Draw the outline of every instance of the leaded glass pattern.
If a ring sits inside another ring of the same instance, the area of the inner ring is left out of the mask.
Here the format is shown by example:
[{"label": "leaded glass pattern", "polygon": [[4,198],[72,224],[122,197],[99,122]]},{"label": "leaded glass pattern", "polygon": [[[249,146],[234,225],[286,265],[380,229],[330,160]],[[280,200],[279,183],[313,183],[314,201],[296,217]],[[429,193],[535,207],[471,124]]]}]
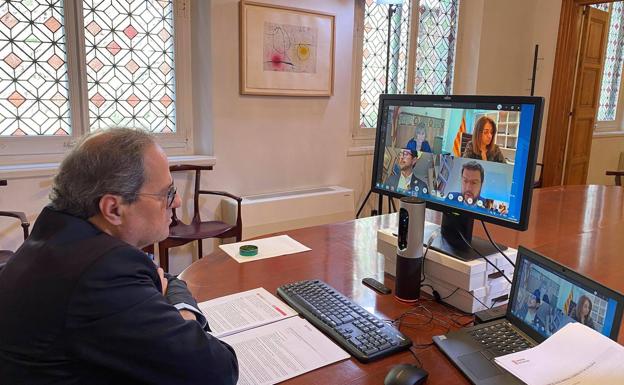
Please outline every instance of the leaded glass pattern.
[{"label": "leaded glass pattern", "polygon": [[603,11],[608,12],[609,10],[610,3],[601,3],[599,4],[591,4],[590,7],[591,7],[602,10]]},{"label": "leaded glass pattern", "polygon": [[453,73],[456,41],[459,0],[420,0],[419,21],[419,29],[417,43],[415,89],[416,94],[451,94],[452,90]]},{"label": "leaded glass pattern", "polygon": [[83,7],[85,32],[87,89],[89,104],[89,124],[91,130],[116,126],[126,126],[144,129],[156,133],[175,133],[174,31],[172,0],[83,0]]},{"label": "leaded glass pattern", "polygon": [[26,0],[24,1],[5,1],[0,4],[0,136],[65,136],[71,134],[70,121],[67,62],[65,46],[66,38],[64,27],[63,0]]},{"label": "leaded glass pattern", "polygon": [[[600,102],[598,110],[598,121],[614,121],[616,116],[619,92],[621,80],[624,51],[624,28],[622,27],[623,15],[623,2],[612,3],[608,40],[601,84]],[[599,4],[601,5],[608,6],[608,4]]]},{"label": "leaded glass pattern", "polygon": [[392,17],[390,40],[388,37],[388,27],[389,5],[376,4],[374,0],[366,0],[364,12],[361,89],[360,106],[360,127],[375,127],[377,123],[377,115],[379,95],[386,91],[386,64],[388,40],[390,41],[390,54],[388,78],[388,93],[402,93],[406,91],[410,20],[410,13],[411,1],[407,1],[403,4],[395,7]]}]

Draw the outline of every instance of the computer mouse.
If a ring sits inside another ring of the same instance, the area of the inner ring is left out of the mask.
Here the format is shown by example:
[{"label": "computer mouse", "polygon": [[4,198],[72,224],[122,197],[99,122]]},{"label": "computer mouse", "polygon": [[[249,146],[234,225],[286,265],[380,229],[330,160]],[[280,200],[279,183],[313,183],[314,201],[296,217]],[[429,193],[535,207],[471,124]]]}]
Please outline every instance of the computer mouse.
[{"label": "computer mouse", "polygon": [[386,376],[384,381],[384,385],[420,385],[425,383],[428,377],[428,373],[423,369],[411,364],[401,364],[393,367]]}]

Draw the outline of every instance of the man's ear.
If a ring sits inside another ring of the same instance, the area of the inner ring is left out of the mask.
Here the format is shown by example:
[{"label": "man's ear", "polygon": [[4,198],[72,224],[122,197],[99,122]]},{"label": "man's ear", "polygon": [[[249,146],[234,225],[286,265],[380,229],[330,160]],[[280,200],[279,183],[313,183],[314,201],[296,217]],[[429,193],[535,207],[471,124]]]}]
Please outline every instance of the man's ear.
[{"label": "man's ear", "polygon": [[117,226],[122,224],[122,215],[125,208],[123,204],[123,199],[119,196],[110,194],[106,194],[100,198],[99,205],[100,211],[102,218],[108,222],[112,225]]}]

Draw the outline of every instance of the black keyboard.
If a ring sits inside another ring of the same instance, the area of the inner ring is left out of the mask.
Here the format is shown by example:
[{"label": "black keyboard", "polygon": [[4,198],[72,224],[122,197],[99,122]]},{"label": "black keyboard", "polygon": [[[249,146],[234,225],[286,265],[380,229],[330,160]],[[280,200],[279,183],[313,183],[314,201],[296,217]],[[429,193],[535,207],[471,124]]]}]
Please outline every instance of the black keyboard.
[{"label": "black keyboard", "polygon": [[331,338],[339,345],[362,362],[367,362],[410,348],[412,341],[395,328],[379,319],[322,281],[318,280],[307,280],[281,286],[277,291],[279,296],[307,320]]},{"label": "black keyboard", "polygon": [[470,331],[470,334],[492,353],[493,356],[499,356],[524,350],[532,347],[532,343],[515,330],[511,326],[508,322],[501,322],[485,327]]}]

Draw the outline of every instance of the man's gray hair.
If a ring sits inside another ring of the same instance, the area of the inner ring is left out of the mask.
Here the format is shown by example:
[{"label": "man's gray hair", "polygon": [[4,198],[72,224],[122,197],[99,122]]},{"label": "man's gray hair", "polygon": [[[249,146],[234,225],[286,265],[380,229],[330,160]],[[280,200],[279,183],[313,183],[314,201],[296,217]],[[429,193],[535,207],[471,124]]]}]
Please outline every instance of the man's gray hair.
[{"label": "man's gray hair", "polygon": [[82,138],[62,162],[58,173],[54,179],[54,183],[50,197],[52,205],[55,209],[85,219],[89,218],[100,213],[99,204],[100,198],[106,194],[120,195],[125,202],[132,203],[138,198],[137,194],[145,182],[144,165],[144,155],[147,148],[155,143],[154,137],[150,134],[140,130],[125,128],[113,128],[103,131],[97,131]]}]

